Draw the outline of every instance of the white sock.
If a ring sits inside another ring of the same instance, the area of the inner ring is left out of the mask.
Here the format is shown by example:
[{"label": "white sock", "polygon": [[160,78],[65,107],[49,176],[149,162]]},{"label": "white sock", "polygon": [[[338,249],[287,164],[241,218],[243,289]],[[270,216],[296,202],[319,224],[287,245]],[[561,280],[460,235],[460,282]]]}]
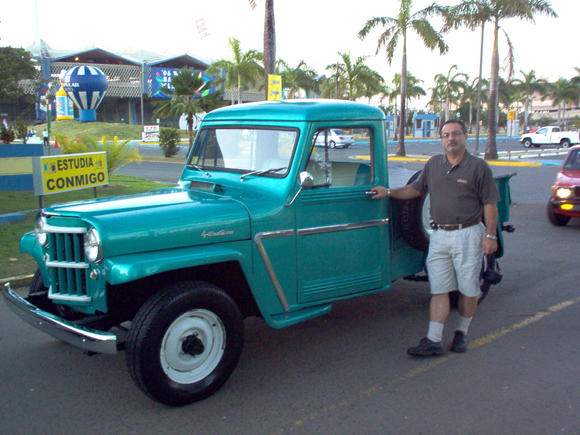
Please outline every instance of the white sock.
[{"label": "white sock", "polygon": [[468,318],[460,316],[458,316],[458,322],[456,330],[463,332],[466,336],[467,334],[468,328],[472,320],[472,317]]},{"label": "white sock", "polygon": [[442,341],[442,335],[444,324],[442,323],[435,322],[431,321],[429,324],[429,328],[427,336],[428,339],[434,342],[439,343]]}]

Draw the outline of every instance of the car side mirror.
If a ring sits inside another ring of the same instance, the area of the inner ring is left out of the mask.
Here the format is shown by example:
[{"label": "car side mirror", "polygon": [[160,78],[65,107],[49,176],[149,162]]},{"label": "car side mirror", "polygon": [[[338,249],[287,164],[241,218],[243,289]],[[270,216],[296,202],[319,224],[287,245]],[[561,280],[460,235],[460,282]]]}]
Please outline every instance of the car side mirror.
[{"label": "car side mirror", "polygon": [[314,180],[312,175],[308,172],[304,171],[299,174],[299,182],[301,187],[300,188],[293,198],[290,203],[286,204],[285,207],[288,207],[292,205],[295,201],[298,196],[304,189],[308,189],[312,188],[314,184]]}]

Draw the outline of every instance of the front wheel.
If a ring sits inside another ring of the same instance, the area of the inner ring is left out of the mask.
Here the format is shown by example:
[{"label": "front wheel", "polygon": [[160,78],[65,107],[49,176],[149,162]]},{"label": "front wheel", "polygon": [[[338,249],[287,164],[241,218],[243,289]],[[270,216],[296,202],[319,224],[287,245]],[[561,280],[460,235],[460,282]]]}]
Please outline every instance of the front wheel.
[{"label": "front wheel", "polygon": [[207,398],[223,386],[235,369],[242,351],[244,338],[243,319],[235,302],[221,289],[203,282],[182,282],[171,286],[155,295],[144,304],[133,321],[127,343],[127,365],[133,379],[139,388],[152,399],[171,406],[183,406]]},{"label": "front wheel", "polygon": [[572,217],[560,214],[559,214],[554,211],[554,206],[549,202],[547,206],[547,213],[549,220],[553,225],[558,226],[563,226],[567,225],[571,218]]},{"label": "front wheel", "polygon": [[335,147],[336,149],[336,143],[334,141],[330,141],[329,143],[330,147],[334,149]]}]

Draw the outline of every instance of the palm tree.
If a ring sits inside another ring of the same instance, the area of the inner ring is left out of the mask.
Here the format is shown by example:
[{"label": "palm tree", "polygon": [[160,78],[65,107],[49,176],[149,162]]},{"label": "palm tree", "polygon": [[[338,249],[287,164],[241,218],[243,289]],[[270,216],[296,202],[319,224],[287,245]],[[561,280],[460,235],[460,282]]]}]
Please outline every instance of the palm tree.
[{"label": "palm tree", "polygon": [[[381,86],[385,80],[375,71],[371,69],[364,63],[368,56],[361,56],[353,63],[349,53],[339,53],[342,61],[336,64],[327,65],[327,70],[335,70],[335,80],[342,81],[343,83],[342,89],[344,89],[345,97],[352,101],[363,96],[368,96],[371,92],[380,93]],[[336,98],[342,98],[338,94]]]},{"label": "palm tree", "polygon": [[197,113],[208,112],[226,104],[223,100],[223,92],[218,90],[210,93],[210,89],[213,85],[212,81],[203,77],[202,73],[188,68],[184,68],[171,78],[171,84],[174,90],[164,87],[160,90],[171,98],[155,103],[156,108],[153,115],[165,118],[172,116],[179,118],[183,114],[185,114],[189,133],[189,149],[193,143],[193,132],[194,118]]},{"label": "palm tree", "polygon": [[[499,53],[498,49],[500,22],[510,18],[516,18],[534,22],[534,14],[539,13],[557,17],[549,2],[544,0],[463,0],[462,4],[444,9],[446,17],[446,24],[445,29],[456,28],[463,26],[473,29],[488,22],[494,24],[494,34],[491,69],[488,110],[488,137],[484,159],[497,159],[496,135],[497,131],[496,109],[498,102],[499,68]],[[508,82],[511,78],[513,67],[513,48],[504,30],[509,46],[508,55],[509,67]]]},{"label": "palm tree", "polygon": [[[397,99],[401,94],[401,74],[395,73],[392,83],[394,84],[394,88],[384,87],[382,93],[382,99],[388,98],[389,102],[394,102],[394,125],[395,131],[394,138],[396,141],[398,136],[397,127]],[[409,72],[407,72],[407,96],[406,100],[407,102],[412,98],[418,98],[426,95],[425,90],[418,84],[424,82],[417,78]],[[401,122],[403,121],[401,117]]]},{"label": "palm tree", "polygon": [[488,82],[485,80],[480,81],[477,77],[471,81],[471,83],[466,80],[461,82],[461,104],[467,103],[469,106],[469,133],[472,133],[473,128],[473,108],[477,107],[479,98],[481,98],[480,93],[480,82],[482,86],[487,86]]},{"label": "palm tree", "polygon": [[371,30],[377,27],[384,27],[384,32],[379,36],[376,53],[377,55],[384,45],[386,52],[388,61],[390,66],[393,59],[396,48],[400,38],[402,39],[403,49],[401,75],[402,79],[401,88],[401,117],[399,143],[396,155],[401,156],[405,156],[404,138],[405,118],[406,120],[405,104],[407,97],[407,31],[412,30],[416,32],[423,41],[424,45],[433,51],[437,47],[442,55],[448,51],[448,47],[444,42],[441,33],[435,30],[429,22],[427,16],[432,12],[427,9],[422,10],[412,14],[411,10],[412,6],[412,0],[399,0],[400,4],[399,14],[395,18],[391,17],[375,17],[367,22],[363,29],[358,33],[360,39],[364,40]]},{"label": "palm tree", "polygon": [[242,89],[246,89],[249,85],[254,86],[260,81],[263,71],[263,67],[259,64],[263,59],[263,54],[256,50],[250,50],[244,53],[241,49],[240,42],[236,39],[230,36],[229,41],[232,51],[234,60],[220,60],[211,64],[207,71],[210,74],[214,74],[218,77],[217,81],[221,83],[222,77],[226,88],[231,90],[232,96],[230,96],[234,105],[234,93],[236,86],[238,91],[238,104],[242,104]]},{"label": "palm tree", "polygon": [[566,115],[565,113],[567,104],[574,104],[578,102],[579,96],[579,86],[571,80],[568,80],[564,78],[559,78],[554,86],[553,84],[549,91],[549,95],[552,99],[554,105],[558,104],[558,111],[557,120],[558,124],[561,124],[563,119],[566,123]]},{"label": "palm tree", "polygon": [[[264,51],[263,55],[264,71],[264,83],[268,84],[268,74],[274,74],[276,61],[276,48],[275,25],[274,6],[273,4],[274,0],[266,0],[265,9],[264,36]],[[268,86],[265,86],[265,99],[268,100]]]},{"label": "palm tree", "polygon": [[280,59],[275,63],[277,64],[276,73],[282,76],[282,81],[284,88],[289,88],[287,99],[293,99],[298,91],[303,88],[306,91],[317,91],[319,84],[317,80],[317,74],[315,70],[309,67],[303,59],[296,68],[291,68],[284,60]]},{"label": "palm tree", "polygon": [[539,93],[541,96],[545,94],[547,86],[547,80],[543,78],[537,78],[534,69],[527,73],[521,70],[520,71],[524,78],[522,79],[514,79],[514,83],[523,95],[525,99],[524,102],[524,132],[528,131],[529,112],[531,111],[531,105],[534,103],[532,98],[535,93]]},{"label": "palm tree", "polygon": [[449,120],[449,111],[451,102],[456,102],[459,97],[459,91],[461,88],[462,80],[468,80],[469,78],[466,74],[457,72],[453,73],[453,69],[457,70],[457,65],[453,65],[449,70],[448,75],[438,74],[434,76],[435,83],[441,85],[444,92],[446,101],[445,120]]}]

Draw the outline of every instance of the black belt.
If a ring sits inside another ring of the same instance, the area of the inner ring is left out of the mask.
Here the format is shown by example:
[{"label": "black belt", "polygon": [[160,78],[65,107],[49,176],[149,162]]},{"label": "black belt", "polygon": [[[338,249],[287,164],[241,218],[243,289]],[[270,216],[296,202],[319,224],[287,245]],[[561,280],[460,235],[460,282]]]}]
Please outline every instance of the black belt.
[{"label": "black belt", "polygon": [[481,221],[481,219],[477,219],[472,221],[460,224],[453,224],[445,225],[433,223],[432,224],[433,229],[440,229],[446,231],[453,231],[462,229],[470,227],[479,224]]}]

